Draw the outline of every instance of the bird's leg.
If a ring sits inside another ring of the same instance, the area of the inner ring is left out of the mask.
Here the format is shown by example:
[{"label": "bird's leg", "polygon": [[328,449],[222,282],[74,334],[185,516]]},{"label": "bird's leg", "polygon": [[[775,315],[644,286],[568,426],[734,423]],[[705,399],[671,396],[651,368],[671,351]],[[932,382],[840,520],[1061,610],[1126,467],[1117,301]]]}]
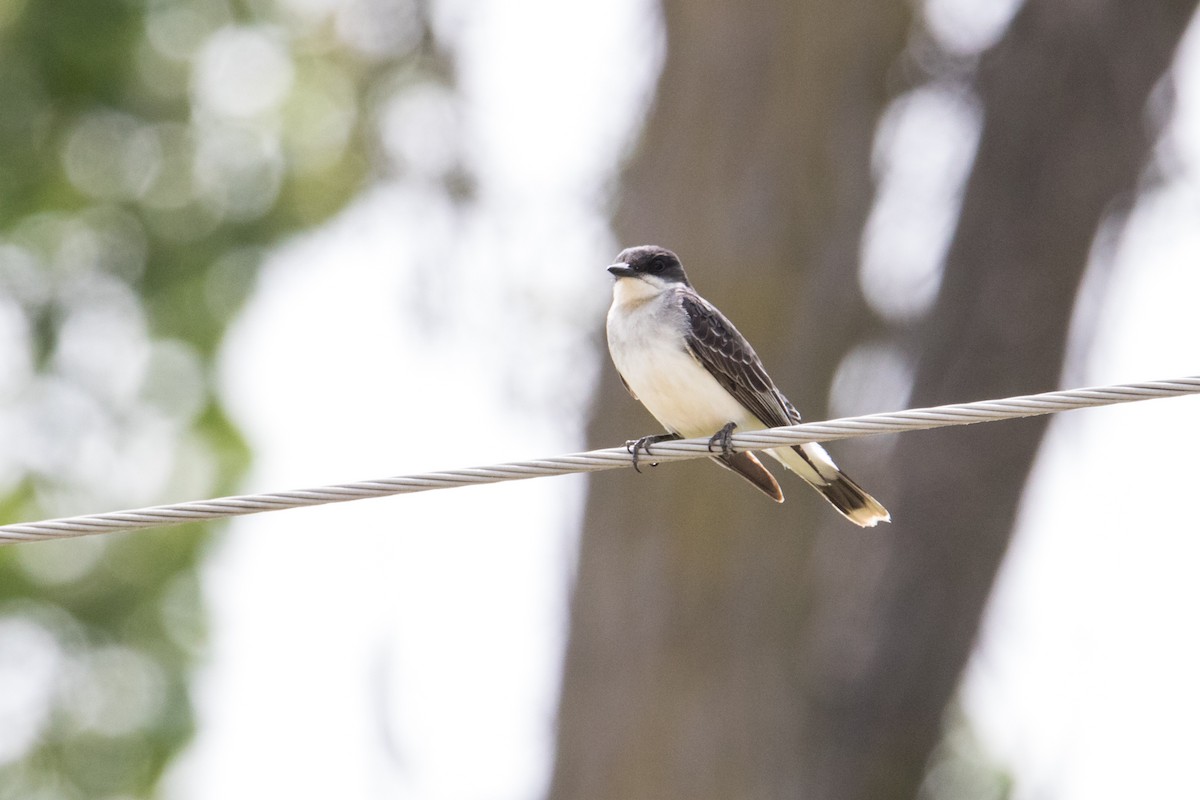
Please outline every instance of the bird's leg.
[{"label": "bird's leg", "polygon": [[727,423],[716,433],[709,440],[708,448],[711,452],[715,447],[719,447],[723,456],[727,458],[734,455],[731,444],[731,438],[733,430],[737,427],[736,423],[731,421]]},{"label": "bird's leg", "polygon": [[[675,433],[660,434],[645,436],[635,440],[631,440],[627,441],[625,446],[627,450],[632,456],[632,463],[635,470],[640,473],[639,460],[639,451],[643,451],[649,456],[649,447],[654,444],[666,441],[675,440],[681,438],[679,434]],[[655,466],[658,464],[652,462],[650,465]]]}]

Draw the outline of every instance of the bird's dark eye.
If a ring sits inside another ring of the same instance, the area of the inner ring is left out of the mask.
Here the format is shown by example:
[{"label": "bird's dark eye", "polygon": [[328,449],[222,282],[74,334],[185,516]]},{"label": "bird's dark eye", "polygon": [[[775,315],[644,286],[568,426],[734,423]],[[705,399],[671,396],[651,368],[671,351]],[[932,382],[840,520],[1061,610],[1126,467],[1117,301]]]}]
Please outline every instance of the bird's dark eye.
[{"label": "bird's dark eye", "polygon": [[647,271],[653,274],[661,273],[666,268],[666,260],[660,256],[656,256],[650,260],[647,266]]}]

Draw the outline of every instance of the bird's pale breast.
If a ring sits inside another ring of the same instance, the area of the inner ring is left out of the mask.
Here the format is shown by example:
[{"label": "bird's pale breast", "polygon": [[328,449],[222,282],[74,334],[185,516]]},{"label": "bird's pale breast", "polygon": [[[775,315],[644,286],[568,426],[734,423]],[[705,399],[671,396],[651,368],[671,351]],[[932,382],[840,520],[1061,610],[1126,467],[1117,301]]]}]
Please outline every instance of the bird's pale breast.
[{"label": "bird's pale breast", "polygon": [[681,309],[667,305],[665,297],[625,309],[615,303],[608,316],[607,330],[610,352],[616,367],[633,392],[656,419],[669,430],[690,438],[711,435],[728,422],[736,422],[741,430],[761,428],[761,423],[750,415],[685,348],[683,330],[686,320]]}]

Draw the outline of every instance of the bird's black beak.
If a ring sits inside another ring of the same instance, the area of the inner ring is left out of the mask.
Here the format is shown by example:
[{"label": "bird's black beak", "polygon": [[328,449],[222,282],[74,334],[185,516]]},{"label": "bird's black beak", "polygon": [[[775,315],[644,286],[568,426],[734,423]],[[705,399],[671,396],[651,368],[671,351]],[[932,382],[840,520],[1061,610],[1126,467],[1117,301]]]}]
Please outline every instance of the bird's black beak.
[{"label": "bird's black beak", "polygon": [[636,271],[625,262],[615,263],[606,268],[611,274],[618,278],[627,277],[632,277],[636,275]]}]

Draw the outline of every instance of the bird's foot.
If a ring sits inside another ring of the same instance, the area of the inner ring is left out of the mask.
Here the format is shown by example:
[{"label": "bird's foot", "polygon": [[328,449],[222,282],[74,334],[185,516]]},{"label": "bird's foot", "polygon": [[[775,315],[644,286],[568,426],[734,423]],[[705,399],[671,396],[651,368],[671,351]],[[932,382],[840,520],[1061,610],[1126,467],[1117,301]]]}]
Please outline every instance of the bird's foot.
[{"label": "bird's foot", "polygon": [[[649,456],[649,447],[654,444],[666,441],[675,440],[681,438],[678,434],[672,433],[661,434],[645,436],[635,440],[631,440],[627,441],[625,447],[632,457],[632,464],[635,470],[640,473],[639,460],[640,459],[639,452],[644,452]],[[651,462],[651,466],[657,466],[657,462]]]},{"label": "bird's foot", "polygon": [[709,439],[708,449],[712,451],[719,446],[722,455],[727,458],[734,455],[731,443],[732,432],[738,425],[734,422],[728,422],[716,433]]}]

